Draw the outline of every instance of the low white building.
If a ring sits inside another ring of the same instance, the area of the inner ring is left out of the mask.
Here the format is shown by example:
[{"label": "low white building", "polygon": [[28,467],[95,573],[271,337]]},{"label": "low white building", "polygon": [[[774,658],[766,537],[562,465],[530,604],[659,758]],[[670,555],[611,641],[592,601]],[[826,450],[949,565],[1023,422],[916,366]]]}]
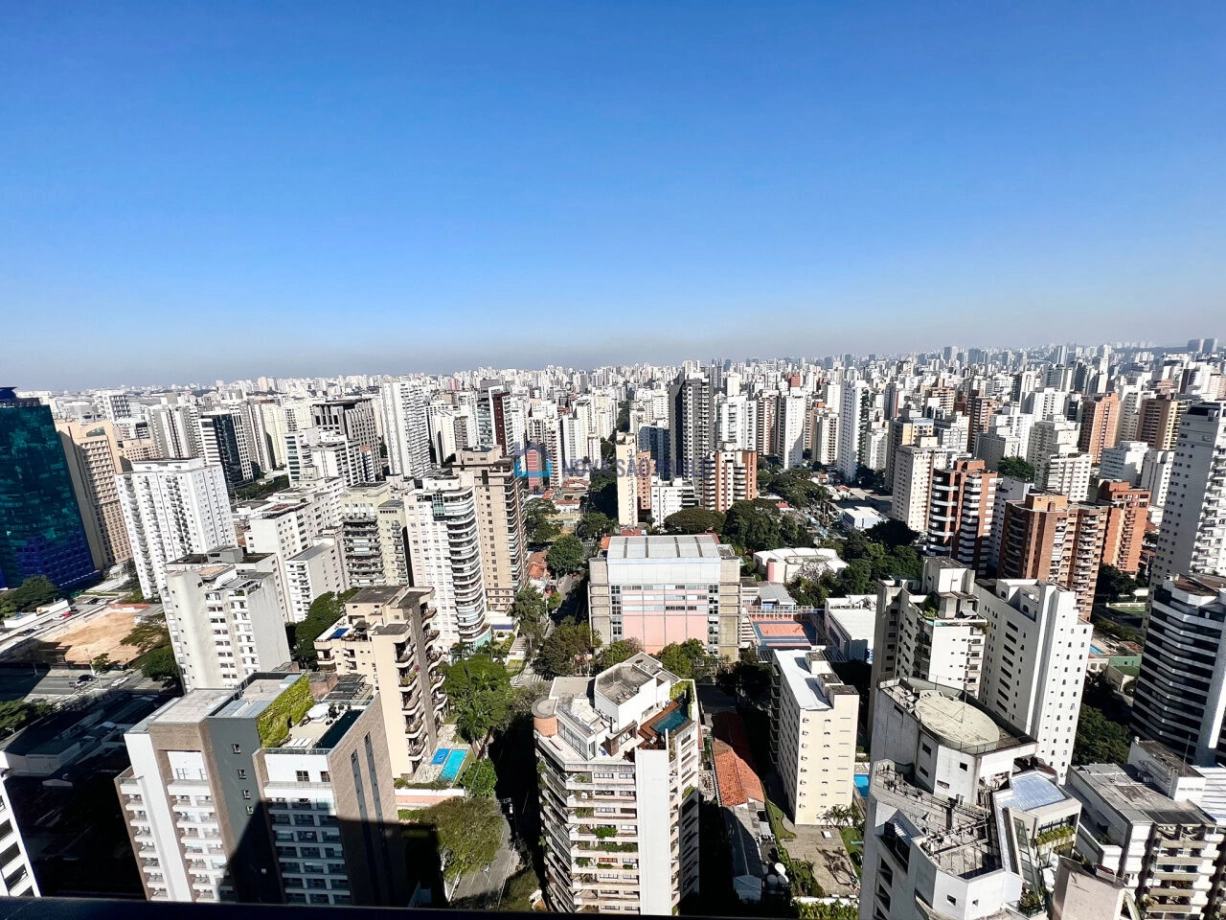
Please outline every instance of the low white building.
[{"label": "low white building", "polygon": [[835,575],[847,567],[847,563],[840,559],[836,550],[832,548],[797,547],[760,551],[753,554],[756,569],[766,581],[779,584],[787,584],[802,576],[812,579],[820,578],[828,574]]},{"label": "low white building", "polygon": [[851,595],[843,598],[829,598],[826,603],[824,621],[826,641],[827,646],[836,651],[839,659],[846,661],[858,661],[871,664],[873,660],[873,645],[877,611],[877,595]]}]

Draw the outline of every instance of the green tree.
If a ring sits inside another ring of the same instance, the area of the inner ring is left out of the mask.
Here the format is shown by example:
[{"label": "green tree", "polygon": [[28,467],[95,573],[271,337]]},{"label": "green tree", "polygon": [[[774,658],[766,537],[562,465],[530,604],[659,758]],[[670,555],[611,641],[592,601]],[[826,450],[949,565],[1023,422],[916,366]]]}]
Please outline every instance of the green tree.
[{"label": "green tree", "polygon": [[164,613],[147,617],[135,626],[123,640],[123,644],[137,649],[143,655],[156,648],[170,645],[169,633]]},{"label": "green tree", "polygon": [[102,653],[91,659],[91,670],[95,672],[105,673],[111,670],[114,666],[109,653]]},{"label": "green tree", "polygon": [[729,542],[751,553],[783,546],[778,520],[779,513],[771,502],[762,500],[735,502],[729,509],[725,516],[723,535]]},{"label": "green tree", "polygon": [[351,591],[343,595],[332,592],[323,593],[312,602],[304,619],[296,624],[289,624],[287,630],[290,634],[294,660],[307,669],[313,669],[317,663],[317,655],[314,645],[315,640],[339,620],[344,613],[344,601],[355,592]]},{"label": "green tree", "polygon": [[520,634],[525,637],[531,648],[535,648],[544,636],[548,621],[546,600],[534,586],[528,586],[518,592],[510,610],[512,617],[518,625]]},{"label": "green tree", "polygon": [[538,498],[530,500],[524,505],[524,518],[526,535],[530,543],[540,545],[556,539],[562,531],[555,519],[559,511],[551,500]]},{"label": "green tree", "polygon": [[640,640],[633,638],[616,640],[602,648],[597,658],[597,670],[603,670],[615,666],[642,652],[642,646]]},{"label": "green tree", "polygon": [[447,668],[443,688],[457,717],[456,728],[465,740],[472,742],[482,739],[490,732],[507,725],[511,693],[509,674],[504,665],[483,652],[454,663]]},{"label": "green tree", "polygon": [[30,703],[23,700],[10,700],[0,702],[0,738],[6,737],[14,733],[33,721],[53,711],[53,707],[44,703]]},{"label": "green tree", "polygon": [[180,680],[180,672],[171,647],[167,645],[153,649],[139,659],[139,667],[143,675],[148,679],[162,681],[171,680],[178,684]]},{"label": "green tree", "polygon": [[1034,466],[1021,457],[1005,457],[998,463],[997,472],[1001,475],[1025,482],[1034,482],[1036,473]]},{"label": "green tree", "polygon": [[[795,508],[810,509],[820,505],[828,496],[827,490],[819,484],[813,482],[809,471],[796,469],[782,471],[770,477],[766,489],[783,499]],[[762,488],[760,475],[759,481]]]},{"label": "green tree", "polygon": [[0,594],[0,617],[6,617],[18,613],[28,612],[52,602],[60,597],[60,591],[52,581],[43,576],[33,576],[26,579],[18,586]]},{"label": "green tree", "polygon": [[1099,567],[1096,585],[1096,597],[1106,603],[1115,603],[1124,598],[1132,598],[1135,592],[1140,586],[1138,582],[1127,574],[1112,566],[1104,564]]},{"label": "green tree", "polygon": [[578,623],[572,618],[567,618],[542,642],[533,665],[535,671],[545,678],[588,673],[592,659],[599,641],[598,637],[594,637],[586,623]]},{"label": "green tree", "polygon": [[674,534],[684,534],[721,533],[724,525],[724,514],[696,507],[683,510],[668,516],[663,522],[665,531]]},{"label": "green tree", "polygon": [[1081,707],[1072,758],[1074,766],[1090,763],[1126,763],[1128,758],[1130,745],[1130,735],[1126,725],[1110,720],[1096,707],[1083,703]]},{"label": "green tree", "polygon": [[496,768],[492,761],[487,758],[483,758],[478,760],[470,762],[459,779],[459,785],[467,790],[471,795],[482,798],[493,798],[496,792],[497,780]]},{"label": "green tree", "polygon": [[919,533],[908,527],[904,522],[893,519],[888,519],[866,531],[865,536],[869,539],[883,544],[889,548],[894,549],[901,546],[912,546],[919,537]]},{"label": "green tree", "polygon": [[862,464],[857,466],[857,470],[853,482],[856,487],[875,492],[888,492],[891,485],[885,482],[884,470],[874,470]]},{"label": "green tree", "polygon": [[549,570],[556,576],[560,576],[577,573],[582,570],[586,558],[585,551],[582,541],[576,536],[568,534],[558,538],[549,549],[546,559]]},{"label": "green tree", "polygon": [[415,823],[433,826],[438,838],[440,857],[444,864],[444,875],[449,880],[481,870],[492,862],[497,854],[502,839],[503,819],[497,803],[492,798],[476,797],[452,798],[420,812]]},{"label": "green tree", "polygon": [[702,642],[696,639],[691,639],[679,644],[672,643],[662,648],[656,657],[665,668],[683,679],[702,679],[713,669],[714,665]]},{"label": "green tree", "polygon": [[578,523],[575,532],[581,538],[587,540],[597,540],[603,537],[617,533],[618,525],[616,520],[600,512],[593,511],[584,514]]}]

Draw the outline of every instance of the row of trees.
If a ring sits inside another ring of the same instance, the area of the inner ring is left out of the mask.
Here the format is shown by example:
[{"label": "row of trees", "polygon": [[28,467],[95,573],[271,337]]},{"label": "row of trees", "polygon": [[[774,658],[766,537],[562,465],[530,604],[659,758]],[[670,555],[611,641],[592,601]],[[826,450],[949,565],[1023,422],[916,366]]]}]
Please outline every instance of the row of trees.
[{"label": "row of trees", "polygon": [[[144,676],[152,680],[171,680],[178,684],[181,680],[180,670],[174,656],[165,614],[143,618],[124,639],[124,644],[137,649],[140,654],[134,662],[134,666],[140,669]],[[95,667],[99,666],[96,660]]]},{"label": "row of trees", "polygon": [[57,600],[60,596],[60,591],[52,581],[43,576],[34,576],[25,579],[21,584],[0,594],[0,618],[11,616],[18,613],[28,612]]},{"label": "row of trees", "polygon": [[813,547],[813,540],[803,521],[794,515],[781,511],[774,502],[766,499],[735,502],[725,515],[697,508],[686,509],[669,516],[664,522],[664,528],[668,533],[687,534],[711,532],[744,551],[750,553],[783,547]]}]

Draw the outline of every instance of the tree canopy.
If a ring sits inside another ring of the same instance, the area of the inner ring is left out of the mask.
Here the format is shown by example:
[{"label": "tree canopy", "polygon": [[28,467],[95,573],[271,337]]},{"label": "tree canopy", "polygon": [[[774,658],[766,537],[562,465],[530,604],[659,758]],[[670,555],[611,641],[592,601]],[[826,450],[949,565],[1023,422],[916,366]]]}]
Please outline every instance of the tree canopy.
[{"label": "tree canopy", "polygon": [[582,570],[586,557],[585,549],[581,540],[573,535],[567,534],[558,538],[550,548],[547,554],[547,564],[550,571],[556,576],[560,576],[577,573]]},{"label": "tree canopy", "polygon": [[668,533],[677,534],[698,534],[710,532],[721,533],[724,525],[725,516],[721,513],[697,507],[682,510],[668,516],[663,522],[664,528]]},{"label": "tree canopy", "polygon": [[463,788],[467,789],[471,795],[482,798],[491,798],[495,796],[497,781],[497,773],[493,762],[487,758],[483,758],[470,762],[459,779],[458,784]]},{"label": "tree canopy", "polygon": [[51,712],[53,707],[44,703],[30,703],[23,700],[7,700],[0,703],[0,738],[6,737],[14,733],[33,721]]},{"label": "tree canopy", "polygon": [[438,837],[441,857],[444,863],[444,875],[449,880],[482,869],[493,861],[501,844],[503,819],[497,803],[491,798],[474,796],[449,799],[416,815],[417,823],[433,826]]},{"label": "tree canopy", "polygon": [[862,464],[857,466],[857,470],[852,484],[856,487],[875,492],[890,492],[891,484],[885,482],[884,470],[874,470]]},{"label": "tree canopy", "polygon": [[292,652],[294,660],[307,669],[313,669],[317,663],[317,654],[313,643],[324,631],[337,622],[344,613],[344,601],[357,590],[344,593],[328,592],[317,597],[310,606],[306,617],[297,624],[287,624],[287,632],[291,641]]},{"label": "tree canopy", "polygon": [[575,529],[576,535],[585,540],[597,540],[603,537],[615,534],[618,530],[618,525],[616,520],[601,512],[593,511],[583,514]]},{"label": "tree canopy", "polygon": [[641,642],[634,638],[616,640],[601,649],[596,658],[596,669],[601,671],[626,661],[643,650]]},{"label": "tree canopy", "polygon": [[504,665],[483,652],[453,663],[447,669],[443,686],[453,710],[457,713],[456,728],[464,739],[471,742],[483,738],[490,732],[505,726],[509,719],[512,692],[509,675]]},{"label": "tree canopy", "polygon": [[568,617],[550,633],[540,646],[533,664],[534,671],[545,678],[589,673],[591,659],[599,643],[599,637],[592,634],[588,625]]},{"label": "tree canopy", "polygon": [[1140,583],[1127,574],[1112,566],[1104,564],[1099,567],[1095,593],[1097,598],[1107,603],[1115,603],[1125,598],[1132,599],[1136,590],[1140,587]]},{"label": "tree canopy", "polygon": [[790,469],[772,473],[768,471],[760,471],[757,477],[760,491],[767,491],[777,495],[793,507],[801,509],[809,509],[819,506],[828,496],[827,489],[812,481],[812,472],[800,469]]},{"label": "tree canopy", "polygon": [[901,521],[891,518],[876,525],[865,532],[865,536],[871,540],[881,543],[891,550],[901,546],[912,546],[920,535]]},{"label": "tree canopy", "polygon": [[733,504],[726,514],[722,533],[726,540],[750,553],[783,547],[813,547],[813,540],[803,523],[794,516],[780,511],[773,502],[762,499],[751,501],[740,501]]},{"label": "tree canopy", "polygon": [[664,668],[684,679],[702,679],[716,668],[716,660],[708,654],[703,643],[696,639],[691,639],[679,644],[673,642],[665,646],[655,656]]},{"label": "tree canopy", "polygon": [[51,580],[43,576],[33,576],[26,579],[18,586],[0,594],[0,617],[5,617],[34,610],[38,607],[51,603],[60,597],[60,591]]},{"label": "tree canopy", "polygon": [[1036,474],[1035,467],[1020,456],[1004,457],[998,464],[997,471],[1001,476],[1005,476],[1025,482],[1034,482]]},{"label": "tree canopy", "polygon": [[536,545],[547,543],[557,538],[562,531],[555,519],[559,511],[551,500],[539,498],[527,501],[524,507],[524,519],[526,536],[529,542]]},{"label": "tree canopy", "polygon": [[510,612],[519,627],[520,634],[524,636],[531,647],[535,648],[543,637],[548,623],[547,601],[534,586],[528,586],[519,591],[512,605]]}]

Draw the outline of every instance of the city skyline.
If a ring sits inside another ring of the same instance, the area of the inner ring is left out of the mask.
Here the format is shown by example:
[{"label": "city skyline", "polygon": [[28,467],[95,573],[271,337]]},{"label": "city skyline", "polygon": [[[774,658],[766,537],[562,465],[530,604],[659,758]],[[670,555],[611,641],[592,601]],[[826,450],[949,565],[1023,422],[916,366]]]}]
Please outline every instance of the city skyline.
[{"label": "city skyline", "polygon": [[319,6],[74,10],[10,9],[0,42],[9,140],[0,151],[0,309],[6,314],[7,378],[41,389],[111,381],[119,355],[137,358],[147,380],[339,371],[436,371],[469,365],[601,364],[730,353],[897,351],[943,328],[987,331],[1003,343],[1098,337],[1107,325],[1128,339],[1190,338],[1220,312],[1225,275],[1221,121],[1213,99],[1226,14],[1218,4],[1183,6],[1179,18],[1140,8],[1038,4],[1007,10],[965,5],[936,10],[895,3],[888,10],[783,4],[771,15],[685,3],[585,10],[550,4],[434,9],[380,4],[342,13]]}]

